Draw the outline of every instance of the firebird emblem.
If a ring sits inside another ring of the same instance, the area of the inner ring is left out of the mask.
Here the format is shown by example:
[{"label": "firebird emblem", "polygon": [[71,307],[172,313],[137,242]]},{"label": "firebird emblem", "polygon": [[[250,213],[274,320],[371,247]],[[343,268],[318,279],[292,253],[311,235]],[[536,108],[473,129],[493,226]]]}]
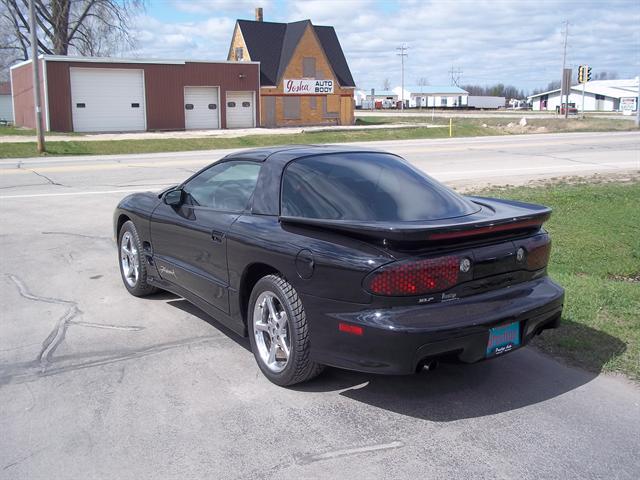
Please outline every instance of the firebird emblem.
[{"label": "firebird emblem", "polygon": [[166,267],[161,265],[159,268],[159,271],[161,275],[165,275],[163,274],[174,276],[172,277],[176,277],[175,272],[173,269],[169,269]]}]

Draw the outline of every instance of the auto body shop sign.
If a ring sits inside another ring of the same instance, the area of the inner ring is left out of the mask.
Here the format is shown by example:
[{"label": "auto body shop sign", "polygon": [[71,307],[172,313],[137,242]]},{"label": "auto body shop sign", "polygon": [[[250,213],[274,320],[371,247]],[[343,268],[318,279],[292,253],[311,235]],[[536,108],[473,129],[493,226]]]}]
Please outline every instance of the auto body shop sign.
[{"label": "auto body shop sign", "polygon": [[322,80],[300,79],[284,79],[284,94],[311,94],[330,94],[334,92],[333,80]]}]

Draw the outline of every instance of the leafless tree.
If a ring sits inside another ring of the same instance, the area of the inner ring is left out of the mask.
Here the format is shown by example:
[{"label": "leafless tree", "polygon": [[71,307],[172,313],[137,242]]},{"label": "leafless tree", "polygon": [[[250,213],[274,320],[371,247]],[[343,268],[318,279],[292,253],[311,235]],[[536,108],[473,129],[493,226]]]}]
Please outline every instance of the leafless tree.
[{"label": "leafless tree", "polygon": [[592,77],[593,80],[614,80],[619,78],[617,72],[614,72],[602,71],[594,74]]},{"label": "leafless tree", "polygon": [[419,86],[425,86],[429,85],[429,82],[427,78],[425,77],[420,77],[419,79],[418,77],[417,84]]},{"label": "leafless tree", "polygon": [[391,88],[391,84],[389,79],[387,78],[385,78],[383,82],[383,90],[390,90]]},{"label": "leafless tree", "polygon": [[[41,53],[61,55],[72,53],[90,56],[109,55],[117,53],[123,49],[132,48],[135,42],[135,38],[130,28],[131,19],[134,14],[144,8],[144,0],[34,0],[38,30],[38,49]],[[2,33],[0,37],[0,50],[10,52],[15,59],[24,60],[29,58],[30,36],[28,9],[29,0],[0,0],[2,6],[0,12],[0,25]]]}]

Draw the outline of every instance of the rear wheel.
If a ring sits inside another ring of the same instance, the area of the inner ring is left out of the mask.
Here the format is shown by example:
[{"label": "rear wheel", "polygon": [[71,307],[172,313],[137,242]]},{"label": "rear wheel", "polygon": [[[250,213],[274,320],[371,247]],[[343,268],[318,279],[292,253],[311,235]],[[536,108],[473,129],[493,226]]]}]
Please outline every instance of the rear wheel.
[{"label": "rear wheel", "polygon": [[287,281],[276,275],[268,275],[260,280],[255,286],[250,298],[248,312],[249,320],[248,324],[251,347],[260,369],[269,380],[278,385],[287,386],[306,381],[316,376],[323,370],[323,366],[316,364],[309,359],[309,337],[305,311],[296,291]]},{"label": "rear wheel", "polygon": [[147,283],[147,275],[146,264],[142,256],[142,246],[135,226],[132,221],[127,221],[123,225],[119,233],[118,249],[119,257],[119,263],[121,275],[124,285],[131,294],[135,296],[145,296],[156,292],[157,288]]}]

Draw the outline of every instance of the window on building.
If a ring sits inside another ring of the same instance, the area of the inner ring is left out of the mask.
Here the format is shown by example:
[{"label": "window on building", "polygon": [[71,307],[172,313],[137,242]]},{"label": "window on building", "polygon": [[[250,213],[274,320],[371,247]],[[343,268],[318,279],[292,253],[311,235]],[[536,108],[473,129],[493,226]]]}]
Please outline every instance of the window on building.
[{"label": "window on building", "polygon": [[598,100],[605,100],[605,96],[604,95],[596,94],[595,99]]},{"label": "window on building", "polygon": [[317,108],[317,97],[313,96],[311,97],[309,97],[309,108],[312,110],[316,110]]},{"label": "window on building", "polygon": [[291,97],[283,97],[283,111],[285,120],[299,120],[301,116],[300,97],[298,96]]},{"label": "window on building", "polygon": [[316,78],[316,59],[313,57],[303,57],[303,77],[308,78]]},{"label": "window on building", "polygon": [[441,97],[441,106],[447,106],[447,97]]},{"label": "window on building", "polygon": [[340,97],[337,95],[328,95],[322,97],[323,107],[323,114],[324,118],[338,118],[339,114],[340,101]]},{"label": "window on building", "polygon": [[239,47],[235,48],[235,55],[236,61],[240,61],[243,60],[243,49],[242,47]]}]

